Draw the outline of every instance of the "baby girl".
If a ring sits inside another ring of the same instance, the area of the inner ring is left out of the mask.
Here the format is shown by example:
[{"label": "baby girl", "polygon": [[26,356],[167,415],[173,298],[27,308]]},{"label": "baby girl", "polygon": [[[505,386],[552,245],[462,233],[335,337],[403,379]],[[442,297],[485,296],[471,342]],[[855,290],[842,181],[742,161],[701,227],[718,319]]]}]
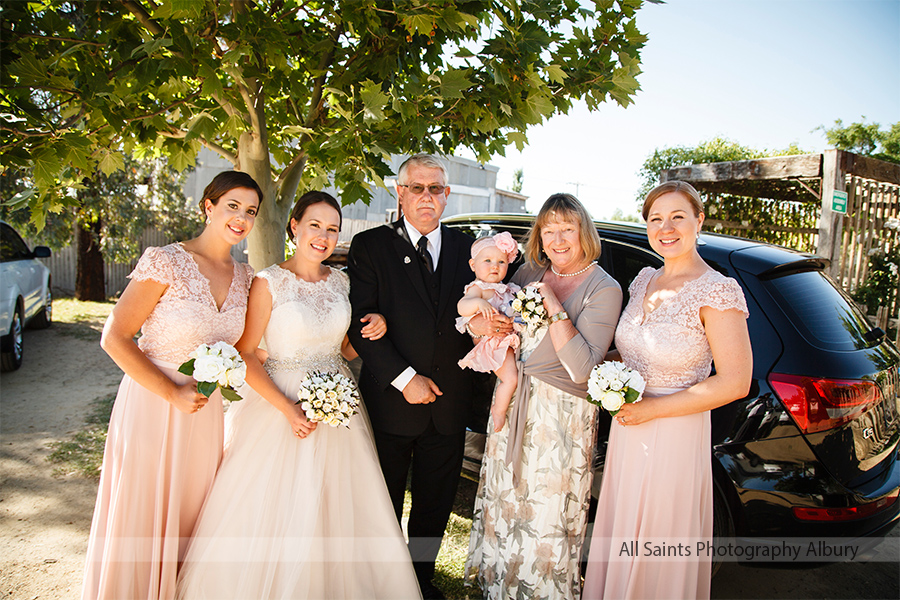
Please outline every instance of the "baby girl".
[{"label": "baby girl", "polygon": [[[466,286],[464,296],[458,303],[458,313],[466,319],[479,314],[490,320],[495,315],[505,313],[519,288],[516,284],[503,284],[509,264],[517,257],[517,244],[509,233],[504,232],[490,237],[480,238],[472,244],[469,264],[477,279]],[[504,336],[483,336],[476,345],[459,363],[461,368],[469,368],[481,372],[493,371],[500,381],[497,387],[491,411],[495,431],[500,431],[505,423],[507,410],[517,386],[517,375],[515,352],[519,346],[519,336],[514,332]]]}]

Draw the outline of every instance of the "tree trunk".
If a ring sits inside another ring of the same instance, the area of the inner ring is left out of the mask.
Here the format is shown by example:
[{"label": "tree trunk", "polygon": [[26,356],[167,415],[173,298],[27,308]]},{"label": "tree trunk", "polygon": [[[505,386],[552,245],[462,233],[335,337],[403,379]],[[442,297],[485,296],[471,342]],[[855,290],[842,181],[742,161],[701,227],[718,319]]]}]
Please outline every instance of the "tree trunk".
[{"label": "tree trunk", "polygon": [[77,247],[77,266],[76,271],[75,294],[76,299],[84,301],[106,301],[104,269],[104,259],[99,245],[102,223],[99,217],[91,220],[79,215],[76,225]]},{"label": "tree trunk", "polygon": [[239,163],[236,168],[251,175],[258,183],[263,192],[263,200],[253,228],[248,238],[248,251],[250,264],[257,271],[284,260],[285,225],[292,207],[293,194],[290,199],[279,199],[272,173],[267,146],[259,136],[245,131],[239,141]]}]

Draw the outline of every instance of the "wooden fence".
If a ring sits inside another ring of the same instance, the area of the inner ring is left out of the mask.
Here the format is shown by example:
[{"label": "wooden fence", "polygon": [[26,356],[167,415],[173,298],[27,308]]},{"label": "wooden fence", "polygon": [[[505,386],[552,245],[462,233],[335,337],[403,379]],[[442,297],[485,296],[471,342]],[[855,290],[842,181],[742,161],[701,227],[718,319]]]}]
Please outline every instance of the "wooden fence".
[{"label": "wooden fence", "polygon": [[[900,248],[900,185],[870,180],[854,175],[846,177],[847,213],[843,218],[843,224],[838,267],[833,273],[844,289],[857,290],[867,280],[870,258],[875,252],[887,254]],[[876,315],[877,325],[886,331],[888,327],[897,328],[897,318],[900,313],[900,290],[895,287],[878,310]]]}]

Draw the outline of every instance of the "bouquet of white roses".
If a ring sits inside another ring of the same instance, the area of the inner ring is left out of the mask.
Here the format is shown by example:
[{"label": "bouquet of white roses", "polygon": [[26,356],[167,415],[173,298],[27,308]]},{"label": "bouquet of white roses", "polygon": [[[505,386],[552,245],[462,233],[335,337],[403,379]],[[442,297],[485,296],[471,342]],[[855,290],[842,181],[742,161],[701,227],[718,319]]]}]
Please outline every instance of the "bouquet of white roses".
[{"label": "bouquet of white roses", "polygon": [[526,326],[536,329],[545,324],[547,320],[546,310],[543,303],[543,299],[539,291],[535,287],[527,286],[516,292],[515,296],[511,303],[512,309],[518,313]]},{"label": "bouquet of white roses", "polygon": [[360,400],[359,393],[353,381],[340,373],[323,373],[315,371],[308,374],[301,384],[297,395],[299,399],[297,403],[305,413],[308,420],[312,422],[323,422],[333,427],[341,425],[349,427],[350,419],[353,414],[357,412]]},{"label": "bouquet of white roses", "polygon": [[631,403],[640,401],[646,385],[645,381],[640,373],[617,361],[608,361],[597,365],[592,369],[588,382],[588,395],[587,400],[602,407],[614,416],[625,403]]},{"label": "bouquet of white roses", "polygon": [[238,352],[233,346],[221,341],[210,345],[202,344],[188,356],[192,357],[178,368],[179,372],[192,377],[198,382],[197,388],[198,392],[209,398],[218,387],[224,398],[230,401],[237,401],[243,399],[235,390],[244,384],[246,373],[246,365]]}]

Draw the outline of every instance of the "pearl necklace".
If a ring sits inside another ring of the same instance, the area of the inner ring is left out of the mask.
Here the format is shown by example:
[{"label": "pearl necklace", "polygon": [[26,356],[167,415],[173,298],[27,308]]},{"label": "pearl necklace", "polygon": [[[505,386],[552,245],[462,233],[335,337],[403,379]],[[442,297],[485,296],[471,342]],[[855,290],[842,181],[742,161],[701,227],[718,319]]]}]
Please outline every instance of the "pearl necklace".
[{"label": "pearl necklace", "polygon": [[559,273],[551,264],[551,270],[553,274],[559,277],[572,277],[577,276],[586,272],[593,266],[597,264],[597,261],[593,261],[581,270],[573,273]]}]

